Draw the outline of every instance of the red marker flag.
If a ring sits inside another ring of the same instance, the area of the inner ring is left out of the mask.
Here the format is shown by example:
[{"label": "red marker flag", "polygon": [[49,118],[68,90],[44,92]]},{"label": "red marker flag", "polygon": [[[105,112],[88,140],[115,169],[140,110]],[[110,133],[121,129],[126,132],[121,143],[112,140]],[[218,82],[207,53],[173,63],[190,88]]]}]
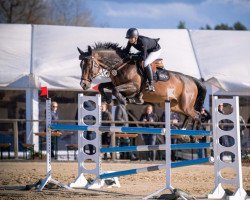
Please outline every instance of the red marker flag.
[{"label": "red marker flag", "polygon": [[98,84],[93,87],[91,88],[94,90],[99,92],[99,88],[98,90],[99,84]]},{"label": "red marker flag", "polygon": [[48,99],[48,91],[47,87],[41,87],[41,91],[40,96],[46,96]]}]

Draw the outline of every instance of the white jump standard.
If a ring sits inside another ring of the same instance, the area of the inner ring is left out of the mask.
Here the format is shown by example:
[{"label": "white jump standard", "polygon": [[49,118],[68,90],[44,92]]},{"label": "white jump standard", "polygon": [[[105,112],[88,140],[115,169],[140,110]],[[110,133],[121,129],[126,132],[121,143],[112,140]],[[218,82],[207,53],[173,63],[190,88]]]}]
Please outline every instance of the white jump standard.
[{"label": "white jump standard", "polygon": [[[101,118],[101,95],[91,96],[85,96],[79,93],[78,98],[78,125],[72,125],[52,124],[48,121],[50,129],[59,130],[71,130],[78,131],[78,176],[74,183],[70,183],[70,187],[77,188],[82,188],[97,189],[105,186],[104,179],[113,178],[118,182],[118,176],[123,176],[135,174],[143,172],[147,172],[166,169],[166,180],[165,187],[145,197],[144,200],[152,197],[167,189],[173,192],[174,189],[171,183],[171,169],[173,168],[199,164],[212,161],[210,157],[177,162],[171,162],[171,150],[184,149],[193,149],[212,148],[212,143],[197,143],[171,144],[171,135],[207,136],[211,136],[211,132],[198,130],[170,130],[170,102],[165,102],[165,128],[153,128],[131,127],[100,126]],[[240,153],[239,121],[238,117],[239,112],[238,97],[234,97],[233,99],[219,99],[215,98],[213,101],[213,131],[213,140],[215,172],[215,189],[213,193],[207,196],[208,198],[215,199],[220,199],[225,196],[225,192],[222,187],[221,184],[225,183],[234,184],[237,189],[233,196],[228,197],[231,200],[242,200],[246,198],[246,193],[243,188],[242,183],[241,158]],[[158,165],[141,168],[124,170],[115,172],[102,172],[101,165],[101,157],[102,153],[141,151],[150,151],[153,150],[165,150],[165,164]],[[137,146],[119,147],[101,148],[101,136],[102,132],[111,132],[134,133],[141,134],[145,133],[150,134],[156,134],[165,135],[165,140],[166,144],[162,145],[149,145]],[[221,134],[221,128],[219,131],[219,120],[227,118],[234,122],[234,129],[228,132]],[[233,107],[233,113],[226,116],[220,116],[218,109],[219,103],[230,103]],[[221,168],[229,167],[234,168],[237,174],[235,178],[229,181],[221,176]],[[219,144],[219,138],[223,135],[229,135],[235,138],[235,144],[231,147],[224,147]],[[234,153],[236,157],[235,162],[227,164],[220,160],[220,154],[225,151],[230,151]],[[51,169],[50,160],[47,159],[47,172],[47,177],[44,181],[44,185],[50,180],[54,181],[51,177]],[[84,136],[86,131],[94,131],[96,134],[96,138],[92,140],[87,140]],[[88,125],[83,121],[89,114],[97,120],[93,125]],[[96,163],[96,167],[89,170],[85,168],[85,160],[91,160]],[[93,184],[88,184],[88,182],[84,176],[86,174],[93,174],[97,177]],[[90,155],[84,151],[86,145],[93,145],[95,150],[94,154]],[[95,108],[91,110],[86,109],[84,105],[88,100],[95,104]],[[51,142],[49,137],[51,131],[47,128],[47,134],[48,138],[47,142]],[[50,153],[50,146],[47,144],[47,153]],[[50,106],[46,106],[47,111],[50,110]],[[183,195],[181,199],[186,199]]]},{"label": "white jump standard", "polygon": [[56,180],[52,178],[52,174],[51,159],[51,129],[49,128],[51,125],[51,99],[47,99],[46,102],[46,154],[47,158],[46,167],[46,178],[42,180],[41,184],[38,189],[38,191],[42,191],[46,184],[50,182],[55,184],[61,187],[63,187],[69,190],[72,190],[72,188],[67,186],[68,185],[63,184]]}]

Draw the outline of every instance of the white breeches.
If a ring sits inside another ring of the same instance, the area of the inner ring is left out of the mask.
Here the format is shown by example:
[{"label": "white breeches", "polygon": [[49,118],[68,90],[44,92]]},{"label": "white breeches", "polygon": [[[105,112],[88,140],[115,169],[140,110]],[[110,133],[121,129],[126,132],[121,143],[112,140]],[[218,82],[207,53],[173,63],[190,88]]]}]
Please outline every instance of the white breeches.
[{"label": "white breeches", "polygon": [[161,49],[157,50],[159,51],[152,52],[149,54],[144,62],[144,67],[148,66],[149,65],[153,62],[160,57],[161,51]]}]

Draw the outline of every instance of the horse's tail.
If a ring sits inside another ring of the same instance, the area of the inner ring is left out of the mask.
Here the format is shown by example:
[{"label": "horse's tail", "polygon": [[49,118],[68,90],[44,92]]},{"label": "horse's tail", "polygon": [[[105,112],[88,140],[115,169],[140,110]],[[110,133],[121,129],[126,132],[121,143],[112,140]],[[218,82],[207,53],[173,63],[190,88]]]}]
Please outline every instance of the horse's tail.
[{"label": "horse's tail", "polygon": [[202,108],[206,95],[207,90],[205,86],[202,82],[203,81],[201,81],[196,78],[192,77],[198,89],[198,93],[195,103],[194,107],[196,111],[200,112]]}]

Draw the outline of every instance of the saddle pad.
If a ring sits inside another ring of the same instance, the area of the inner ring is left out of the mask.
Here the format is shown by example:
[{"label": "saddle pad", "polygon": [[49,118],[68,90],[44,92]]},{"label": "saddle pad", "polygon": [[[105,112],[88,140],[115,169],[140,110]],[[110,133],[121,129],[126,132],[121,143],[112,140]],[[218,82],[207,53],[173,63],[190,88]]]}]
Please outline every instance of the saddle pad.
[{"label": "saddle pad", "polygon": [[166,69],[162,68],[156,68],[156,73],[154,75],[154,80],[157,81],[167,81],[169,78],[169,73]]}]

